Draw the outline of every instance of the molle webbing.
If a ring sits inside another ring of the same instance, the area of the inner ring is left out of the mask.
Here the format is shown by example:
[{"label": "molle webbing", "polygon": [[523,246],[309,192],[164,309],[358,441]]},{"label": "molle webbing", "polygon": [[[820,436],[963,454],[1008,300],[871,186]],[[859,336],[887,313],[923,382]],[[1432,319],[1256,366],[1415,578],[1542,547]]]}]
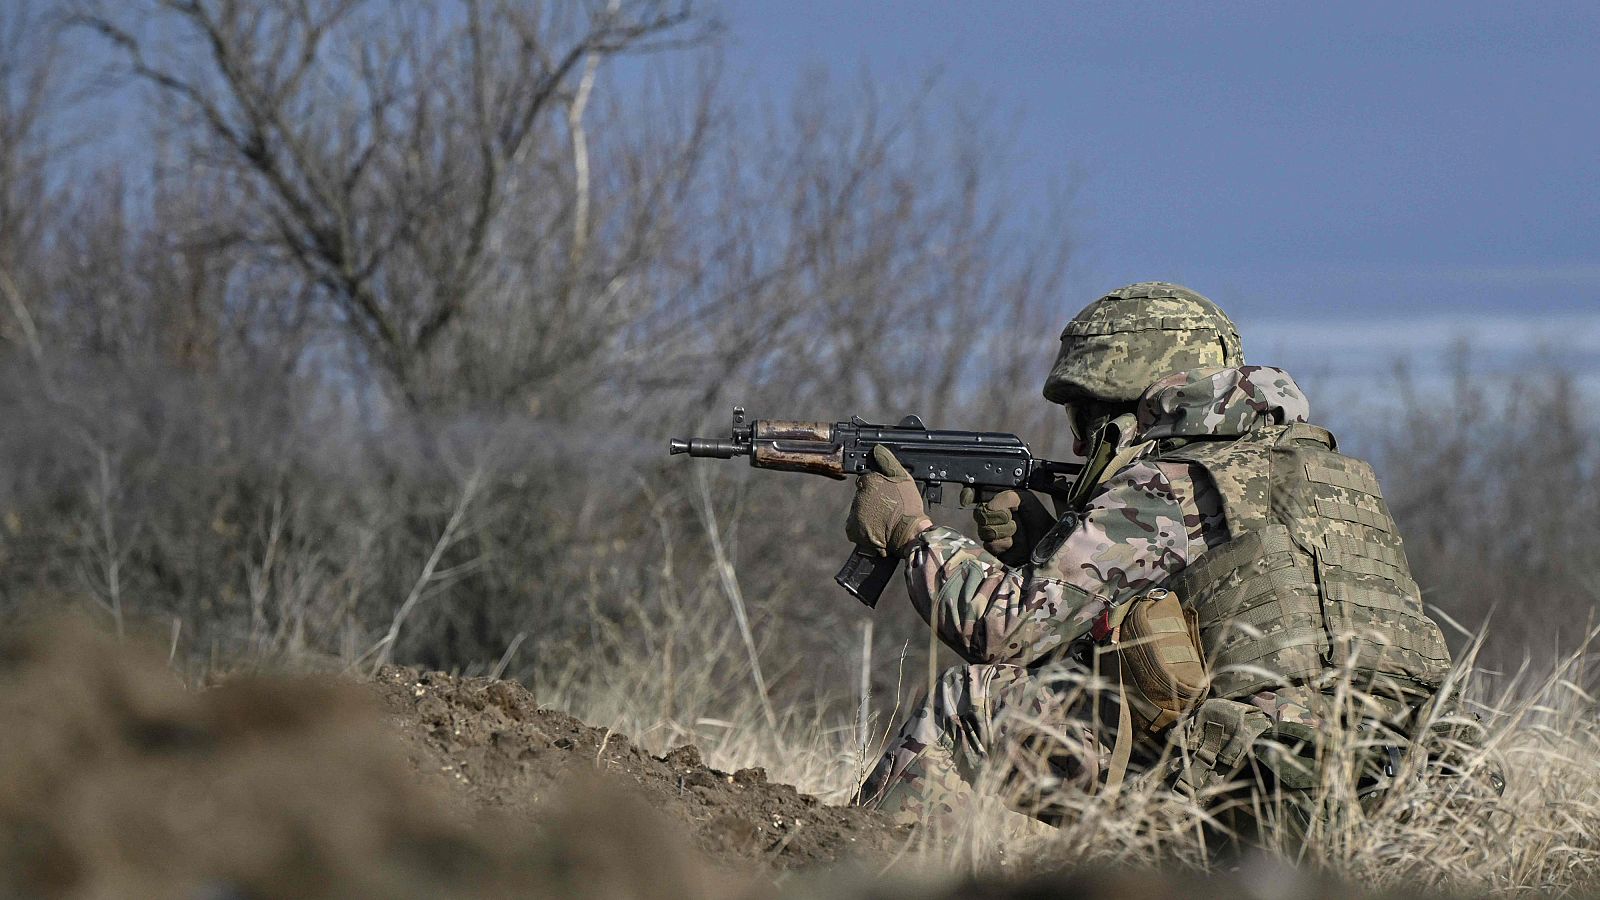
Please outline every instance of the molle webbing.
[{"label": "molle webbing", "polygon": [[1362,559],[1381,564],[1391,569],[1403,571],[1407,569],[1407,562],[1402,552],[1392,546],[1372,541],[1365,541],[1341,535],[1329,534],[1324,536],[1325,557],[1341,565],[1340,560],[1353,560]]},{"label": "molle webbing", "polygon": [[1394,683],[1401,692],[1424,693],[1441,681],[1449,656],[1436,625],[1423,614],[1419,590],[1410,575],[1401,543],[1376,478],[1366,463],[1337,453],[1332,435],[1314,425],[1268,427],[1239,440],[1194,443],[1162,456],[1203,468],[1219,493],[1231,540],[1211,550],[1167,583],[1199,616],[1201,640],[1212,668],[1214,696],[1238,698],[1276,687],[1307,683],[1331,668],[1347,667],[1365,679]]},{"label": "molle webbing", "polygon": [[1382,494],[1376,479],[1365,473],[1346,470],[1308,462],[1305,467],[1306,475],[1309,481],[1341,487],[1376,498],[1381,498]]},{"label": "molle webbing", "polygon": [[1316,510],[1323,518],[1355,523],[1386,532],[1393,532],[1389,517],[1384,511],[1367,509],[1361,506],[1320,498],[1314,500]]},{"label": "molle webbing", "polygon": [[1224,697],[1245,697],[1288,680],[1310,678],[1322,670],[1329,649],[1314,571],[1308,558],[1295,545],[1286,527],[1274,524],[1245,534],[1205,554],[1166,585],[1197,612],[1201,639],[1212,675],[1213,694]]}]

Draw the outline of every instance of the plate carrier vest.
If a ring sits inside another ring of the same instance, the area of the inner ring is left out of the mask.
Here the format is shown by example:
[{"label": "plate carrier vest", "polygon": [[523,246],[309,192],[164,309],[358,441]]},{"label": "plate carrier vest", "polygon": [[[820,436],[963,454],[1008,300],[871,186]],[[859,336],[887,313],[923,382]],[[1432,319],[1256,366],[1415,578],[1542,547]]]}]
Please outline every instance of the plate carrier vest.
[{"label": "plate carrier vest", "polygon": [[1259,427],[1239,439],[1199,440],[1160,454],[1160,459],[1190,463],[1204,470],[1219,491],[1228,533],[1228,542],[1213,548],[1165,583],[1198,617],[1200,638],[1212,676],[1211,696],[1237,700],[1282,686],[1320,686],[1327,672],[1351,672],[1354,687],[1410,705],[1435,694],[1449,666],[1449,653],[1438,626],[1424,614],[1418,587],[1410,574],[1401,540],[1372,469],[1366,462],[1341,454],[1332,435],[1318,426],[1299,424]]}]

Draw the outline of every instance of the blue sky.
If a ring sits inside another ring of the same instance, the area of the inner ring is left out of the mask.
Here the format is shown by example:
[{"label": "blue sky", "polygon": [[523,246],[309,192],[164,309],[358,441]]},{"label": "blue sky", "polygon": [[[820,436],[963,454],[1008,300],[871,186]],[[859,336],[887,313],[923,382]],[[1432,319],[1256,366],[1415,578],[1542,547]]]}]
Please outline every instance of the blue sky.
[{"label": "blue sky", "polygon": [[935,69],[952,95],[990,105],[1014,137],[1012,174],[1020,197],[1045,184],[1072,186],[1080,251],[1067,307],[1086,302],[1099,290],[1146,277],[1180,281],[1208,294],[1290,356],[1315,355],[1321,338],[1295,323],[1333,327],[1365,320],[1363,350],[1441,345],[1459,333],[1490,341],[1580,338],[1591,361],[1600,328],[1600,3],[1108,3],[729,0],[722,8],[729,27],[729,73],[781,96],[810,65],[846,73],[867,70],[889,91],[912,90]]}]

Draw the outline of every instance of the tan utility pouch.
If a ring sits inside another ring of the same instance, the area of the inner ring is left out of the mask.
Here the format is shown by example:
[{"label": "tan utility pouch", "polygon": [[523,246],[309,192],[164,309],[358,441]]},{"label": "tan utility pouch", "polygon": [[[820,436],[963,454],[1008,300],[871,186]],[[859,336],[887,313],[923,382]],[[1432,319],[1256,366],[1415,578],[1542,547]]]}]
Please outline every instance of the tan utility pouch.
[{"label": "tan utility pouch", "polygon": [[1104,649],[1114,655],[1121,699],[1116,738],[1107,772],[1106,788],[1114,791],[1121,785],[1136,737],[1134,732],[1153,735],[1164,733],[1204,699],[1210,686],[1194,612],[1184,609],[1176,593],[1157,588],[1115,610],[1103,624],[1110,637],[1110,645]]},{"label": "tan utility pouch", "polygon": [[1196,617],[1193,611],[1184,609],[1178,596],[1171,591],[1155,589],[1129,603],[1113,645],[1116,652],[1124,692],[1139,730],[1153,735],[1164,732],[1196,706],[1208,694],[1209,678],[1200,644]]}]

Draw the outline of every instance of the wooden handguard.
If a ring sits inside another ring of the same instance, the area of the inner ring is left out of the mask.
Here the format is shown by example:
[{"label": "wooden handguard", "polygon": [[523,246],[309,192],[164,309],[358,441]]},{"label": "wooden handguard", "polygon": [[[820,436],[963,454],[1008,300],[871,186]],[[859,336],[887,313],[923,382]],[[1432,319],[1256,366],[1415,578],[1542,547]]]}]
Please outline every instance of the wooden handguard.
[{"label": "wooden handguard", "polygon": [[837,479],[845,478],[843,449],[840,445],[829,442],[793,440],[755,440],[752,447],[752,465],[759,468],[823,475]]}]

